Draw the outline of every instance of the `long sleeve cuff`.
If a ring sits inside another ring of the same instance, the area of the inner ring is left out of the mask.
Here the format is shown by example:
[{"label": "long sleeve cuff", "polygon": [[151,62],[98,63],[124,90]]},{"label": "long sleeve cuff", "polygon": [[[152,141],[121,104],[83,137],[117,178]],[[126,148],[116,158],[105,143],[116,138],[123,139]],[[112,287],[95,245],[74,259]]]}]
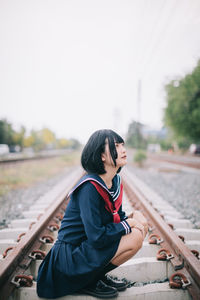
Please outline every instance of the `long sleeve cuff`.
[{"label": "long sleeve cuff", "polygon": [[121,221],[121,223],[123,226],[125,230],[125,234],[128,234],[132,231],[131,228],[128,223],[124,220],[125,221]]}]

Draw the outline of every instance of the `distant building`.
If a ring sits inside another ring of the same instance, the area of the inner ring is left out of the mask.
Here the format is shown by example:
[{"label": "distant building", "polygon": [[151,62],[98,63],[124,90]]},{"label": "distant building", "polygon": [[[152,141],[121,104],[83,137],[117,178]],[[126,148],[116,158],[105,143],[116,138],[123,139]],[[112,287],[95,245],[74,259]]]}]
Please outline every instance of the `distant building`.
[{"label": "distant building", "polygon": [[5,155],[9,153],[9,148],[7,144],[0,144],[0,155]]},{"label": "distant building", "polygon": [[148,126],[144,125],[141,128],[141,132],[144,138],[153,137],[162,139],[166,138],[167,134],[167,129],[163,127],[164,128],[158,129],[154,129]]},{"label": "distant building", "polygon": [[147,147],[147,151],[154,153],[159,153],[161,151],[161,147],[160,144],[148,144]]}]

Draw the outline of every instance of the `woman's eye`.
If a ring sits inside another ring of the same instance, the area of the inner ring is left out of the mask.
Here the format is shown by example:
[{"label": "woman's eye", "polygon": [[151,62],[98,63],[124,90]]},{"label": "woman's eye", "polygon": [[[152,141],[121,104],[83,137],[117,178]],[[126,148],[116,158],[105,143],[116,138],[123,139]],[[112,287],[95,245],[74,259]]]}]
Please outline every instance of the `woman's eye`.
[{"label": "woman's eye", "polygon": [[124,143],[115,143],[115,146],[118,147],[120,145],[124,146]]}]

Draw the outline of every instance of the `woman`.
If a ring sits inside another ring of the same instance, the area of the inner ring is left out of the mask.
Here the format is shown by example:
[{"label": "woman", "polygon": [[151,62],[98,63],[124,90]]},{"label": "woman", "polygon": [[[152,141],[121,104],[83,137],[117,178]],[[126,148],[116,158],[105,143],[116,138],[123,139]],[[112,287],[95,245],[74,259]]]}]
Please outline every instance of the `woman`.
[{"label": "woman", "polygon": [[126,284],[122,281],[113,279],[106,274],[131,258],[141,247],[148,228],[146,220],[140,212],[136,211],[128,217],[122,209],[122,198],[123,188],[119,174],[120,170],[127,162],[127,157],[123,139],[113,130],[97,130],[89,139],[82,152],[81,161],[83,167],[87,173],[79,182],[70,193],[70,200],[65,212],[58,235],[58,239],[40,266],[38,274],[37,285],[37,292],[39,297],[51,298],[55,298],[78,292],[92,295],[96,297],[106,298],[117,297],[118,291],[126,290]]}]

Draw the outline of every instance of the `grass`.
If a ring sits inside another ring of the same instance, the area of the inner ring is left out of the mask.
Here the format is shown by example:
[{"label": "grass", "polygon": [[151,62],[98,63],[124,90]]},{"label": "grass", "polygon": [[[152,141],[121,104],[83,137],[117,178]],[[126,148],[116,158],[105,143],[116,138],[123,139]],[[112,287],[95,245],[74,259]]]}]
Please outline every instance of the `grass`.
[{"label": "grass", "polygon": [[71,152],[63,156],[51,158],[32,161],[25,161],[25,162],[8,165],[0,165],[0,196],[4,195],[10,191],[10,190],[29,187],[36,183],[44,181],[60,173],[64,172],[68,168],[80,164],[80,152]]}]

